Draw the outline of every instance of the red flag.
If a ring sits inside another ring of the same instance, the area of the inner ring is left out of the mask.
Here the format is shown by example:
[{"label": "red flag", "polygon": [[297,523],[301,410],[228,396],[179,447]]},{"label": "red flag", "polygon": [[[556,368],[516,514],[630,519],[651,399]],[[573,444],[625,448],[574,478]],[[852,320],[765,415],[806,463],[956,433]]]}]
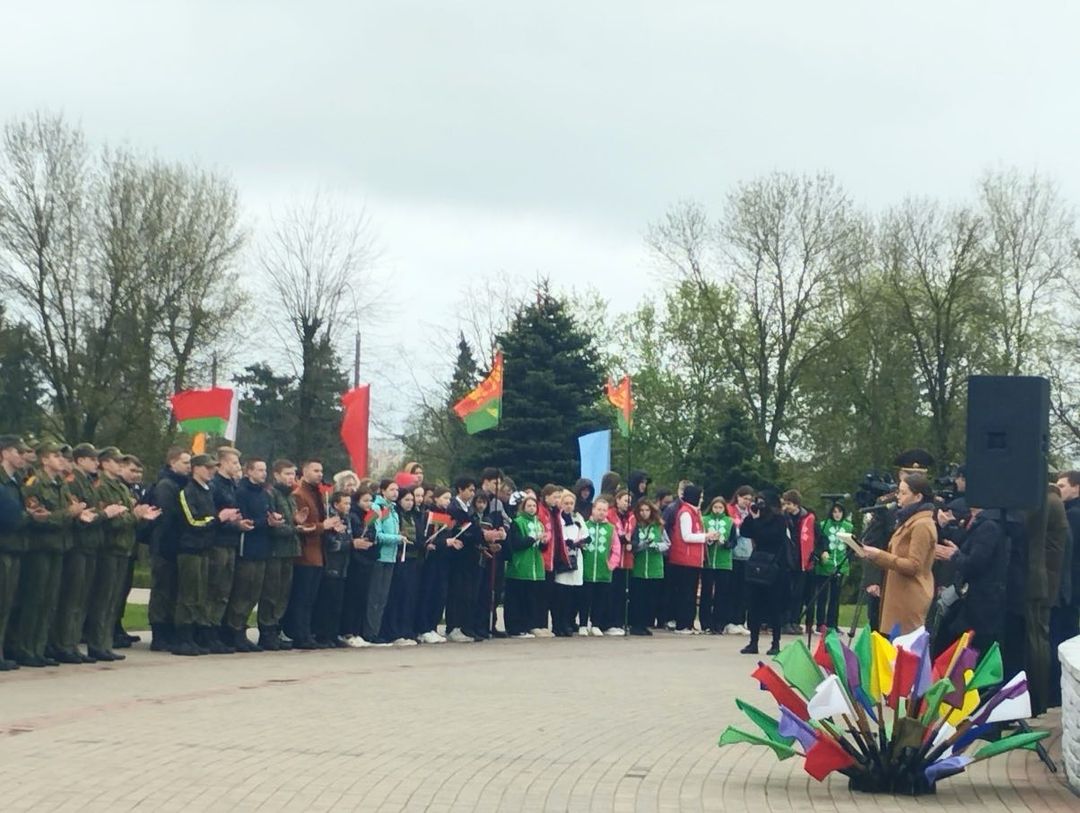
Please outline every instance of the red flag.
[{"label": "red flag", "polygon": [[828,774],[836,770],[842,770],[855,764],[855,759],[843,749],[837,741],[818,731],[816,742],[807,750],[804,765],[805,771],[818,781],[823,781]]},{"label": "red flag", "polygon": [[363,384],[343,394],[341,399],[344,411],[340,434],[343,443],[349,454],[353,469],[360,478],[368,475],[368,445],[370,390],[370,384]]},{"label": "red flag", "polygon": [[953,659],[956,653],[956,649],[960,639],[958,638],[944,651],[933,661],[932,670],[933,679],[936,681],[946,677]]},{"label": "red flag", "polygon": [[830,656],[825,647],[825,636],[821,636],[813,656],[815,662],[829,673],[834,672],[834,664]]},{"label": "red flag", "polygon": [[891,708],[896,708],[900,697],[906,697],[910,695],[918,674],[920,659],[915,653],[907,651],[902,646],[897,648],[897,654],[894,668],[892,688],[887,697],[886,702]]},{"label": "red flag", "polygon": [[758,668],[751,675],[756,679],[771,693],[778,703],[784,706],[804,720],[809,720],[809,715],[806,703],[771,667],[765,664],[759,664]]}]

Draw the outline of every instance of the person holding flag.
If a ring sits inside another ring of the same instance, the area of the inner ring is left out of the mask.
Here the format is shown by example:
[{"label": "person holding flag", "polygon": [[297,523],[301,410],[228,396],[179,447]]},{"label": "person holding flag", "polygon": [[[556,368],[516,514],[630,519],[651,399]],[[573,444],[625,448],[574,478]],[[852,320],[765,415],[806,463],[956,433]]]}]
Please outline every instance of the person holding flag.
[{"label": "person holding flag", "polygon": [[427,644],[445,643],[447,639],[437,632],[437,626],[442,617],[446,602],[447,586],[447,560],[448,540],[453,532],[454,522],[449,513],[451,494],[449,488],[437,487],[432,490],[432,508],[424,514],[421,522],[423,543],[418,551],[422,561],[419,594],[416,611],[416,627],[419,642]]}]

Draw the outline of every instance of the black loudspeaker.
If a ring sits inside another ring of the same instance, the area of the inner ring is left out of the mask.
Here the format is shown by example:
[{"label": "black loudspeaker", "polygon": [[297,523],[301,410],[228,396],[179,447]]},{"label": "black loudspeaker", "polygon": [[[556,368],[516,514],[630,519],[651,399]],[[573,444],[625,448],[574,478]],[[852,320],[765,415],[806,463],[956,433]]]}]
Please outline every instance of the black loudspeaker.
[{"label": "black loudspeaker", "polygon": [[966,500],[969,505],[982,508],[1031,509],[1040,507],[1045,499],[1048,481],[1049,421],[1050,400],[1049,381],[1043,377],[971,376],[968,382],[966,451]]}]

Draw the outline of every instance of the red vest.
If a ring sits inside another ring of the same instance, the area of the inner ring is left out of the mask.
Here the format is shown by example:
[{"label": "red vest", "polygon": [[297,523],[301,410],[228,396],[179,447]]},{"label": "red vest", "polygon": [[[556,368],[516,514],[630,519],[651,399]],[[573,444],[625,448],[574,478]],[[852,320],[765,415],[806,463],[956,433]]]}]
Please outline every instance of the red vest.
[{"label": "red vest", "polygon": [[811,568],[811,558],[814,551],[816,534],[816,525],[814,513],[808,512],[798,519],[798,538],[801,570],[808,572]]},{"label": "red vest", "polygon": [[670,535],[671,545],[668,560],[670,564],[699,568],[703,566],[705,549],[706,545],[702,543],[688,543],[683,541],[681,527],[681,517],[688,512],[691,522],[691,532],[696,533],[703,533],[703,525],[700,512],[696,507],[683,503],[678,509],[674,518],[674,526]]},{"label": "red vest", "polygon": [[[544,528],[546,547],[541,552],[545,570],[547,572],[552,572],[553,568],[553,561],[555,546],[555,542],[552,518],[552,510],[547,507],[541,500],[538,504],[537,515],[541,522]],[[555,510],[556,516],[558,515],[557,509]]]}]

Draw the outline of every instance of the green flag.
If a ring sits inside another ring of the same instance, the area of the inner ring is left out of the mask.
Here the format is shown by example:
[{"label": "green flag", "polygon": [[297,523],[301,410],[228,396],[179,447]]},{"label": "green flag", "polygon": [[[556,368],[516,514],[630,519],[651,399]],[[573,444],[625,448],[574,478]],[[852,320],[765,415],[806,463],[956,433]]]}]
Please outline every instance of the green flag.
[{"label": "green flag", "polygon": [[812,655],[805,642],[801,639],[797,639],[785,646],[773,659],[781,668],[785,679],[808,700],[813,696],[814,691],[823,679],[822,671],[814,661]]},{"label": "green flag", "polygon": [[939,716],[940,710],[940,706],[945,695],[955,690],[951,681],[947,677],[942,679],[932,684],[926,692],[923,699],[926,705],[926,708],[921,717],[921,721],[925,724],[929,724]]},{"label": "green flag", "polygon": [[841,642],[838,634],[835,630],[831,629],[826,632],[824,640],[825,648],[833,664],[834,672],[840,680],[841,685],[847,690],[849,683],[847,675],[847,666]]},{"label": "green flag", "polygon": [[786,745],[791,745],[795,738],[782,736],[779,732],[779,721],[761,710],[742,700],[737,699],[736,704],[758,728],[760,728],[769,740]]},{"label": "green flag", "polygon": [[1017,748],[1025,748],[1048,736],[1051,731],[1043,730],[1015,734],[1001,739],[995,742],[991,742],[979,749],[975,755],[976,761],[992,757]]},{"label": "green flag", "polygon": [[729,726],[722,734],[717,745],[721,746],[739,743],[745,743],[755,745],[763,745],[773,750],[779,759],[783,760],[797,755],[795,749],[782,743],[774,742],[770,739],[745,732],[733,726]]},{"label": "green flag", "polygon": [[872,675],[872,652],[870,630],[868,626],[860,627],[852,640],[851,647],[859,663],[860,677],[860,683],[867,696],[872,696],[870,691]]},{"label": "green flag", "polygon": [[971,678],[966,687],[967,691],[985,688],[999,684],[1003,682],[1003,664],[999,644],[995,641],[983,655],[976,666]]}]

